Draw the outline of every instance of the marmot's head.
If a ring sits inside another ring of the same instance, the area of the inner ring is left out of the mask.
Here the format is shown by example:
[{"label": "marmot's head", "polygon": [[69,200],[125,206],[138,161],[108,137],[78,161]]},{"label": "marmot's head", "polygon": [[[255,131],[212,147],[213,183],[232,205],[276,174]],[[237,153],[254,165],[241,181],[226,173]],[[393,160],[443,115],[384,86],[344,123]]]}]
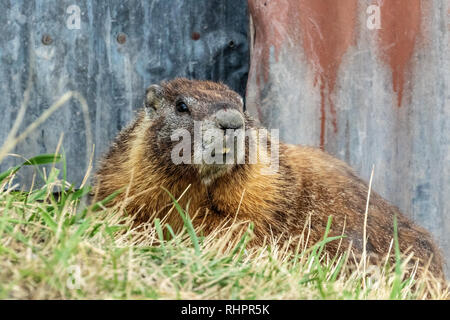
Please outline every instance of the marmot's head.
[{"label": "marmot's head", "polygon": [[150,123],[150,131],[147,135],[147,142],[151,152],[164,162],[164,166],[171,172],[179,174],[184,172],[196,173],[203,183],[208,184],[224,174],[240,167],[245,163],[246,154],[248,143],[245,138],[245,130],[254,127],[253,122],[243,109],[243,101],[240,95],[230,89],[224,84],[207,81],[199,81],[180,78],[168,82],[164,82],[158,85],[152,85],[147,89],[145,101],[146,118]]}]

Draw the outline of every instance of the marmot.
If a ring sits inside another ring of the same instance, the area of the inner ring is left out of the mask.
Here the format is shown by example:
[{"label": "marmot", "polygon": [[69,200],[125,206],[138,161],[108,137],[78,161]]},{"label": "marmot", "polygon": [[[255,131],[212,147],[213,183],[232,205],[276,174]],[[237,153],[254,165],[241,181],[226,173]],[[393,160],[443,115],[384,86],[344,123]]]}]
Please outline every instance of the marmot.
[{"label": "marmot", "polygon": [[[238,221],[252,221],[254,225],[254,243],[262,244],[265,237],[277,237],[286,239],[300,234],[310,216],[309,243],[314,244],[323,238],[329,215],[333,216],[330,236],[341,235],[345,224],[344,238],[341,244],[345,249],[352,242],[352,250],[359,255],[363,250],[363,234],[368,185],[356,175],[348,165],[317,148],[279,143],[279,170],[271,174],[262,173],[263,163],[250,164],[246,153],[244,163],[223,164],[189,163],[175,164],[172,158],[172,151],[179,141],[171,141],[174,130],[184,129],[194,136],[194,121],[200,121],[215,130],[223,132],[228,129],[255,129],[260,127],[243,109],[243,99],[224,84],[180,78],[153,86],[147,88],[144,106],[133,123],[120,132],[110,150],[102,160],[95,179],[97,197],[102,199],[121,188],[127,188],[108,205],[114,205],[130,197],[123,205],[127,213],[135,216],[136,224],[157,217],[162,218],[173,204],[165,188],[176,198],[181,197],[180,204],[185,208],[189,205],[189,213],[195,227],[202,223],[204,233],[208,233],[228,218]],[[388,252],[394,233],[393,220],[397,215],[399,244],[401,252],[412,250],[422,267],[431,259],[429,270],[436,275],[443,275],[443,264],[440,252],[429,233],[409,220],[397,208],[372,191],[370,198],[368,214],[366,251],[384,258]],[[166,221],[175,231],[183,225],[180,215],[172,212]],[[326,244],[326,251],[332,254],[336,252],[339,240]]]}]

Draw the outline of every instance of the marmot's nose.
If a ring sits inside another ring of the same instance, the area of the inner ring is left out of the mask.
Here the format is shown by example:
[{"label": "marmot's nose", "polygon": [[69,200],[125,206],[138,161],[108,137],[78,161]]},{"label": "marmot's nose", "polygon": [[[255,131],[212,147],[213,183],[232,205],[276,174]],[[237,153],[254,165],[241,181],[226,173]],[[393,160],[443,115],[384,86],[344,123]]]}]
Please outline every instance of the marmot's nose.
[{"label": "marmot's nose", "polygon": [[238,110],[232,109],[223,109],[216,112],[216,119],[218,126],[222,129],[239,129],[243,127],[244,125],[244,119],[242,115]]}]

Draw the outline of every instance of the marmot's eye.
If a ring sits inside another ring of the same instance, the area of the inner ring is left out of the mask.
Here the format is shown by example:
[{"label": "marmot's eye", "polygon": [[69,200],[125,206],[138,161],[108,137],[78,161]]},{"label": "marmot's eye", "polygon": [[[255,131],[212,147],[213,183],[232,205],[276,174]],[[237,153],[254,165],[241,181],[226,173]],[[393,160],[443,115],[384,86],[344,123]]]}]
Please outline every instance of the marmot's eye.
[{"label": "marmot's eye", "polygon": [[189,110],[188,106],[183,102],[181,101],[177,103],[176,106],[177,111],[182,112],[188,112]]}]

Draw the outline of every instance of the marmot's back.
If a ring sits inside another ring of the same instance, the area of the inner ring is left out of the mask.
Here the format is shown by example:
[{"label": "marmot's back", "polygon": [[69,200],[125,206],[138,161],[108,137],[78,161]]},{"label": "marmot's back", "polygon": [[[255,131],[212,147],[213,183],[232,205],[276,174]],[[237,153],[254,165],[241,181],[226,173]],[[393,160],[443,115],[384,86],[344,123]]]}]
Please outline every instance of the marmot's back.
[{"label": "marmot's back", "polygon": [[[345,223],[346,242],[352,241],[352,248],[361,253],[363,249],[363,230],[368,191],[368,186],[363,180],[359,178],[347,164],[316,148],[288,145],[286,151],[288,162],[299,179],[298,190],[303,198],[314,198],[309,203],[316,217],[320,217],[322,227],[326,223],[324,218],[333,215],[332,234],[336,235],[342,233],[342,229]],[[367,232],[367,252],[383,257],[387,254],[394,235],[394,217],[397,217],[399,244],[402,252],[413,251],[415,256],[422,260],[422,265],[427,262],[433,256],[430,268],[433,272],[442,274],[443,270],[441,253],[428,232],[411,221],[400,212],[398,208],[394,206],[384,199],[372,189],[368,209]],[[302,190],[306,188],[309,192],[305,194]]]}]

